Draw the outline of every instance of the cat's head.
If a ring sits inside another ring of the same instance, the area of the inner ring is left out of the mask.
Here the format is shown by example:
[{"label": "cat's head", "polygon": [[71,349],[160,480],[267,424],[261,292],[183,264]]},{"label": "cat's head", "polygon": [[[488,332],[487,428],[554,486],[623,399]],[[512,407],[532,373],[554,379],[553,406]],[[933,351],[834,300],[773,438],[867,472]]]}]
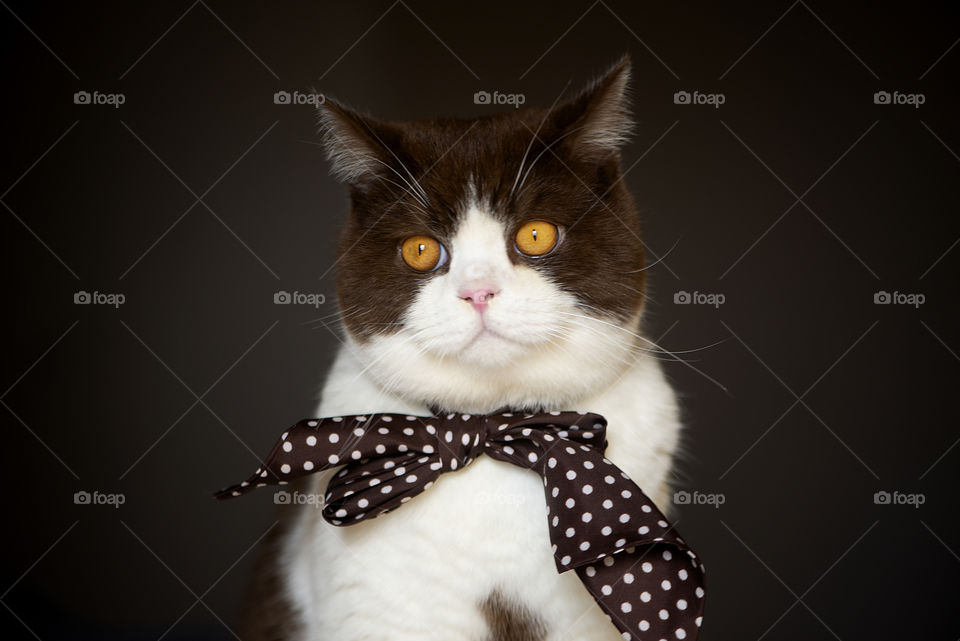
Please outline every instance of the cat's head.
[{"label": "cat's head", "polygon": [[411,401],[459,411],[486,412],[502,406],[562,408],[614,381],[633,357],[644,296],[644,261],[637,214],[621,176],[619,149],[630,129],[627,89],[631,65],[626,58],[581,93],[548,109],[518,109],[482,118],[389,122],[362,115],[328,99],[320,113],[324,142],[335,174],[350,186],[351,213],[338,247],[338,295],[343,323],[367,376]]}]

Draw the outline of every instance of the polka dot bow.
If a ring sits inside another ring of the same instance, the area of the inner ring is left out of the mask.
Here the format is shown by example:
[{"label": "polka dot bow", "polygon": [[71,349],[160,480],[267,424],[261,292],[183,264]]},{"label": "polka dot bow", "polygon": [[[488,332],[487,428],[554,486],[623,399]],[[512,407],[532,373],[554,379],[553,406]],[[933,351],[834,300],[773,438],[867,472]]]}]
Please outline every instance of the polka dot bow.
[{"label": "polka dot bow", "polygon": [[481,454],[535,471],[544,481],[550,539],[558,572],[573,570],[625,639],[695,639],[702,619],[704,588],[703,565],[648,497],[624,473],[604,457],[606,420],[597,414],[570,412],[523,414],[507,412],[481,416],[453,414],[425,417],[385,414],[334,417],[301,421],[284,433],[265,462],[250,479],[215,494],[222,499],[239,496],[267,484],[282,485],[307,474],[342,466],[328,484],[322,515],[333,525],[349,525],[393,510],[429,488],[441,474],[465,467]]}]

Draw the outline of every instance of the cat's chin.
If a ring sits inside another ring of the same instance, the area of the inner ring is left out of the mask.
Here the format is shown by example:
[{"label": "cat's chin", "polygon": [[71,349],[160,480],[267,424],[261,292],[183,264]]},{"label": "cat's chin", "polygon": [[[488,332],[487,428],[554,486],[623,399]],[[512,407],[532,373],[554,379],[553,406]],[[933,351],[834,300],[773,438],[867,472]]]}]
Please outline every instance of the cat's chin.
[{"label": "cat's chin", "polygon": [[609,321],[598,320],[593,328],[571,328],[562,341],[548,340],[528,344],[485,329],[456,350],[438,352],[416,342],[402,332],[358,343],[350,343],[366,375],[387,392],[413,402],[473,413],[489,412],[502,407],[570,409],[579,399],[603,389],[614,381],[634,361],[633,333],[613,326]]}]

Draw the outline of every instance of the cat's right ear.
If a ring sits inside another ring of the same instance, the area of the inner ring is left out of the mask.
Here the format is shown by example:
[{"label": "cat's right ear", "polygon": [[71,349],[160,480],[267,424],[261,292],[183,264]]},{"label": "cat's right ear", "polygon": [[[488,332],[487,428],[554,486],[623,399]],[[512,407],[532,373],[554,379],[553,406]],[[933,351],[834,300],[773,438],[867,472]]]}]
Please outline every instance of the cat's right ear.
[{"label": "cat's right ear", "polygon": [[388,126],[371,117],[360,114],[331,99],[326,99],[318,108],[318,114],[322,143],[331,166],[331,172],[340,180],[351,185],[362,186],[374,180],[389,167],[384,138],[391,136]]}]

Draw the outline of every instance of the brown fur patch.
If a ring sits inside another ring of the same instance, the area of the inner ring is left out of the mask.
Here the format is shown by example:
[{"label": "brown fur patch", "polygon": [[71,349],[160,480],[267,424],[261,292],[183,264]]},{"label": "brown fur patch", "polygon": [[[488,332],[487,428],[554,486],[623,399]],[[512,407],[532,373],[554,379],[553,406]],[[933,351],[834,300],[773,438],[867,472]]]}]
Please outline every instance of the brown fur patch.
[{"label": "brown fur patch", "polygon": [[290,529],[298,511],[297,506],[282,506],[277,507],[275,515],[278,522],[260,544],[251,579],[245,594],[237,633],[243,641],[289,641],[296,638],[299,632],[298,616],[286,597],[279,559],[282,543]]},{"label": "brown fur patch", "polygon": [[[505,223],[504,247],[514,262],[528,265],[577,298],[588,313],[603,315],[622,322],[634,318],[644,301],[644,255],[636,207],[621,179],[619,147],[630,124],[625,89],[629,73],[626,60],[578,96],[556,106],[553,110],[528,108],[471,120],[439,119],[414,122],[384,122],[352,111],[330,100],[323,113],[325,143],[335,171],[349,180],[351,212],[339,246],[337,291],[341,307],[352,311],[344,320],[347,330],[360,341],[396,331],[422,282],[445,272],[444,266],[432,273],[418,273],[404,264],[398,248],[404,239],[414,235],[432,236],[447,247],[471,198]],[[514,231],[530,220],[546,220],[566,229],[561,245],[548,256],[532,259],[514,251]],[[419,203],[405,183],[413,184],[415,176],[430,202]],[[526,177],[521,188],[513,189],[518,175]]]},{"label": "brown fur patch", "polygon": [[494,590],[480,605],[481,610],[489,626],[489,633],[485,641],[544,641],[547,631],[545,623],[520,603],[508,600],[499,590]]}]

